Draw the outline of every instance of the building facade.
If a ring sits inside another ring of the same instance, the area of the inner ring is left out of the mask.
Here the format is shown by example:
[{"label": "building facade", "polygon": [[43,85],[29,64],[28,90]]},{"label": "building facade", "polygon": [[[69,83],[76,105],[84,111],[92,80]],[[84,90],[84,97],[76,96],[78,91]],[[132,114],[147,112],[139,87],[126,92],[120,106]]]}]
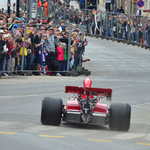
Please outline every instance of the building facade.
[{"label": "building facade", "polygon": [[120,9],[121,7],[122,6],[126,14],[133,15],[137,14],[137,11],[140,10],[141,10],[141,15],[148,16],[150,17],[150,12],[143,12],[143,10],[150,10],[150,0],[143,0],[145,4],[144,7],[140,8],[137,5],[137,1],[139,0],[99,0],[99,9],[102,10],[106,10],[106,4],[108,3],[112,3],[110,4],[111,6],[111,10]]}]

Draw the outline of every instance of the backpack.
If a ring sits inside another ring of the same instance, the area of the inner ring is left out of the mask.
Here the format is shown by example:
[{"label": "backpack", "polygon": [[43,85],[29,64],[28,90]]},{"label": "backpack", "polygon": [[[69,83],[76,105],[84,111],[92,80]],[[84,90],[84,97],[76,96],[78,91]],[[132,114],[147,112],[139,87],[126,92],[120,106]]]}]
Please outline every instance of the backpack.
[{"label": "backpack", "polygon": [[46,66],[46,70],[45,68],[46,74],[47,75],[51,75],[51,71],[50,73],[47,65]]},{"label": "backpack", "polygon": [[32,71],[33,69],[33,74],[36,75],[40,75],[42,71],[42,66],[40,64],[34,65],[36,64],[32,64],[31,69]]},{"label": "backpack", "polygon": [[42,71],[42,65],[37,64],[37,72],[38,70],[37,75],[40,75]]},{"label": "backpack", "polygon": [[58,61],[55,60],[51,62],[51,67],[52,71],[56,71],[60,70],[60,65]]}]

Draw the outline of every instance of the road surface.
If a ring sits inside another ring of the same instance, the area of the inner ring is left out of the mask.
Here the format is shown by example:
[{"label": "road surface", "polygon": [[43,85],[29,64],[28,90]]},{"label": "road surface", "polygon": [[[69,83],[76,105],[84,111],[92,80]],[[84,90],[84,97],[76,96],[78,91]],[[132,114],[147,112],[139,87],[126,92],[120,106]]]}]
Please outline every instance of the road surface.
[{"label": "road surface", "polygon": [[150,150],[150,144],[150,92],[150,51],[141,48],[114,42],[88,37],[89,45],[87,46],[84,58],[90,58],[92,61],[84,63],[84,67],[85,67],[92,71],[91,78],[93,82],[92,87],[113,88],[112,102],[118,102],[129,103],[132,107],[131,123],[129,132],[122,132],[110,131],[108,126],[101,126],[81,125],[71,124],[63,122],[60,126],[43,126],[40,122],[41,105],[43,97],[58,97],[63,99],[64,105],[69,97],[70,96],[66,94],[64,98],[64,85],[70,85],[81,86],[85,76],[73,77],[36,76],[26,77],[17,77],[9,79],[0,79],[0,145],[2,150],[6,150],[10,149],[15,150],[41,150],[45,149],[68,150],[78,150],[83,149],[90,150],[92,149],[97,150],[101,149],[110,150],[108,149],[117,150]]}]

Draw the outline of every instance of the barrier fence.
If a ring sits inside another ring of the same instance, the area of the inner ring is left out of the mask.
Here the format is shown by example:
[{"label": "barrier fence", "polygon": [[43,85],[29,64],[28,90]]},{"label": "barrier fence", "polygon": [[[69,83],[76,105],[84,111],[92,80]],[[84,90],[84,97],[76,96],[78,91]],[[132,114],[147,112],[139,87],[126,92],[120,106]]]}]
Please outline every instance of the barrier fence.
[{"label": "barrier fence", "polygon": [[[10,22],[10,24],[0,24],[4,29],[4,35],[10,35],[5,37],[4,36],[5,43],[12,42],[9,41],[9,37],[15,39],[14,46],[18,45],[17,46],[17,50],[15,50],[15,58],[10,58],[11,54],[12,53],[8,54],[6,49],[0,53],[0,72],[8,72],[8,73],[16,71],[17,72],[28,71],[32,70],[33,71],[42,73],[45,68],[47,72],[52,72],[59,73],[68,72],[73,70],[74,72],[82,70],[82,56],[84,44],[86,45],[86,39],[82,37],[84,37],[84,31],[88,35],[93,35],[98,37],[114,39],[121,41],[125,41],[130,42],[135,44],[139,44],[143,45],[148,48],[150,47],[150,18],[145,16],[140,16],[123,14],[103,11],[92,9],[94,10],[85,9],[82,11],[78,9],[74,9],[73,7],[67,7],[65,4],[61,5],[55,4],[50,0],[49,0],[47,6],[42,5],[38,7],[37,2],[28,13],[27,17],[22,20],[21,25],[17,18],[15,17],[11,20],[17,20],[16,22]],[[59,45],[55,43],[55,51],[51,52],[48,50],[42,51],[40,45],[38,46],[36,45],[40,44],[44,34],[47,36],[46,43],[48,45],[48,35],[50,31],[49,29],[51,26],[54,30],[55,42],[57,41],[65,43],[67,48],[67,54],[64,62],[57,61],[58,59],[57,48]],[[28,37],[31,42],[31,48],[28,48],[26,42]],[[45,57],[46,63],[47,65],[42,67],[42,57],[46,56]],[[22,3],[22,15],[24,10],[32,6],[30,5],[24,6]],[[52,63],[53,61],[57,62],[57,65]],[[20,47],[18,43],[23,43]],[[19,37],[20,41],[15,38]],[[37,68],[40,64],[39,71]],[[56,66],[52,69],[51,66]],[[60,67],[58,68],[58,62]],[[22,50],[22,55],[20,54]],[[12,68],[13,65],[14,70]],[[60,21],[65,20],[62,22]],[[14,66],[15,61],[15,68]],[[69,37],[66,36],[69,35]],[[12,61],[12,63],[9,62]]]},{"label": "barrier fence", "polygon": [[142,44],[148,47],[149,47],[150,43],[150,18],[146,16],[142,16],[130,15],[118,13],[109,12],[96,10],[95,9],[91,10],[87,9],[82,10],[82,11],[78,9],[74,9],[73,6],[69,7],[67,7],[64,2],[62,5],[55,4],[52,0],[48,0],[48,6],[44,5],[44,4],[36,8],[37,4],[33,2],[37,2],[34,0],[32,0],[32,13],[36,14],[37,11],[37,13],[36,18],[39,14],[40,18],[48,18],[55,21],[56,25],[58,22],[59,24],[61,19],[63,19],[67,22],[85,25],[87,32],[88,35],[95,35],[107,38],[116,39],[123,41],[129,41],[127,42]]},{"label": "barrier fence", "polygon": [[88,29],[91,28],[91,30],[88,30],[88,33],[102,36],[110,38],[118,39],[135,43],[138,43],[143,44],[149,46],[150,44],[150,37],[149,39],[150,31],[150,22],[148,17],[140,16],[128,15],[124,14],[120,14],[105,12],[98,11],[91,14],[92,15],[93,15],[92,23],[91,24],[89,20],[88,27]]},{"label": "barrier fence", "polygon": [[[148,47],[149,47],[150,43],[150,18],[146,16],[142,16],[130,15],[118,13],[102,11],[93,9],[94,10],[85,9],[82,11],[78,9],[74,9],[73,7],[69,8],[69,7],[62,6],[55,4],[50,1],[49,0],[48,15],[49,17],[55,20],[55,22],[60,23],[61,18],[67,21],[65,22],[69,22],[77,24],[81,24],[85,26],[87,33],[87,35],[95,35],[107,38],[116,39],[122,41],[126,41],[137,44],[142,44]],[[38,15],[42,15],[41,11],[39,11]],[[44,7],[38,8],[41,9],[45,9]],[[40,17],[45,17],[44,15]]]},{"label": "barrier fence", "polygon": [[74,72],[80,72],[82,68],[82,59],[84,39],[84,35],[85,27],[82,25],[70,24],[66,26],[64,21],[61,22],[61,25],[53,23],[53,21],[48,24],[43,24],[32,22],[28,23],[14,24],[16,23],[10,24],[3,24],[5,27],[5,29],[2,37],[4,42],[3,49],[0,55],[0,71],[4,74],[10,74],[24,72],[28,72],[32,71],[35,74],[42,74],[40,75],[46,74],[51,75],[49,74],[60,75],[65,75],[65,73]]}]

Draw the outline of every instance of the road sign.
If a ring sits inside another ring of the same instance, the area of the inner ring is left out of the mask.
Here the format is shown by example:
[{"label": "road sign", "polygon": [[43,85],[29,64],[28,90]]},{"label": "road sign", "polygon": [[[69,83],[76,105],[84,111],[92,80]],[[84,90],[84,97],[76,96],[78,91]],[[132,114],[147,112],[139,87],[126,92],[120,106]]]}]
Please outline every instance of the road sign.
[{"label": "road sign", "polygon": [[7,3],[7,7],[11,7],[11,3]]},{"label": "road sign", "polygon": [[137,6],[141,8],[142,7],[144,6],[144,1],[142,0],[138,0],[137,5]]}]

